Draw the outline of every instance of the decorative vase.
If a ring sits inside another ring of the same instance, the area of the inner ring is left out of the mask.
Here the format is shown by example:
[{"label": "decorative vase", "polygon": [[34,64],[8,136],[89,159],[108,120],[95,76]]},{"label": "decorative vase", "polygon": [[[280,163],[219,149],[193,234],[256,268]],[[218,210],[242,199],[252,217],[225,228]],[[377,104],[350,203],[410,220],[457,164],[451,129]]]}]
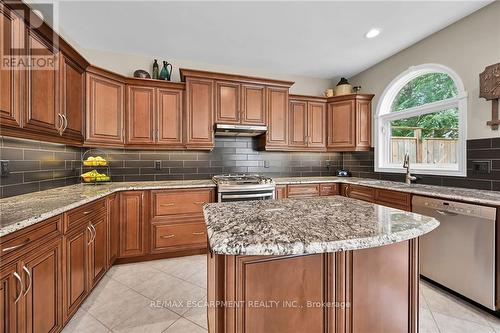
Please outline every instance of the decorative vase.
[{"label": "decorative vase", "polygon": [[154,59],[152,75],[153,80],[154,79],[159,79],[159,66],[157,60],[158,59]]},{"label": "decorative vase", "polygon": [[[163,67],[161,71],[160,72],[159,79],[161,80],[165,80],[170,81],[171,79],[172,65],[166,61],[163,61]],[[170,65],[170,69],[169,67]]]}]

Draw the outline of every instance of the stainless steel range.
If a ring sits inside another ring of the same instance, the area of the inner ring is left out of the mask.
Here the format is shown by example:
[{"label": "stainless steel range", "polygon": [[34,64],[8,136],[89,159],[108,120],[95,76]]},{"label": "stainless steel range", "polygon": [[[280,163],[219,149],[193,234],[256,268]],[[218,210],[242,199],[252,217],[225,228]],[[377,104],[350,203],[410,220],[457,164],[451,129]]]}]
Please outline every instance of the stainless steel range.
[{"label": "stainless steel range", "polygon": [[260,200],[275,199],[275,184],[272,179],[258,175],[242,174],[228,174],[226,175],[218,175],[213,177],[213,181],[217,184],[218,202],[237,201]]}]

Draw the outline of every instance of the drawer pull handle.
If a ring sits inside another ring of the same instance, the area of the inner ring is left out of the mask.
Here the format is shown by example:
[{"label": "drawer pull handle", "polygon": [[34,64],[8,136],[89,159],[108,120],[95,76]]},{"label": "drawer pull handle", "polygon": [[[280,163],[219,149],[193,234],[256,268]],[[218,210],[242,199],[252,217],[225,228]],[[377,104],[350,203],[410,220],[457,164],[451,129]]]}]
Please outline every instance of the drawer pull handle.
[{"label": "drawer pull handle", "polygon": [[202,205],[206,203],[207,202],[201,201],[197,201],[193,202],[193,204],[200,205]]},{"label": "drawer pull handle", "polygon": [[91,211],[84,211],[83,214],[85,215],[87,215],[93,212]]},{"label": "drawer pull handle", "polygon": [[30,242],[30,238],[27,238],[23,243],[13,246],[2,249],[2,252],[6,252],[14,250],[23,246]]},{"label": "drawer pull handle", "polygon": [[176,236],[173,234],[170,235],[159,236],[161,237],[159,238],[165,239],[172,238]]},{"label": "drawer pull handle", "polygon": [[19,284],[21,289],[20,290],[20,291],[14,302],[16,304],[19,300],[23,294],[23,284],[21,278],[17,272],[14,272],[13,275],[18,281]]},{"label": "drawer pull handle", "polygon": [[194,232],[191,234],[196,235],[203,235],[206,233],[202,232]]},{"label": "drawer pull handle", "polygon": [[26,266],[23,266],[23,269],[24,271],[27,275],[29,279],[29,283],[28,286],[25,291],[23,295],[24,296],[26,296],[30,289],[31,289],[32,283],[32,279],[31,274],[29,270]]},{"label": "drawer pull handle", "polygon": [[160,204],[160,206],[169,207],[169,206],[173,206],[176,204],[174,203],[162,203],[164,204]]}]

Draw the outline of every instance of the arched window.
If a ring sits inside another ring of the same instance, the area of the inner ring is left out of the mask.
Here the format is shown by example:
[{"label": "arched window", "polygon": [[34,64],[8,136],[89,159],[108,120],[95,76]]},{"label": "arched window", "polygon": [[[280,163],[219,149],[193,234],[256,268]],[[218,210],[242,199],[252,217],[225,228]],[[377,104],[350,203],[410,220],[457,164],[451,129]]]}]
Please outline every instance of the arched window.
[{"label": "arched window", "polygon": [[467,96],[462,81],[454,71],[444,66],[436,64],[425,64],[418,66],[411,67],[393,80],[385,90],[379,100],[375,124],[375,170],[381,172],[405,172],[402,166],[405,153],[410,154],[411,171],[415,173],[441,175],[466,176],[466,120]]}]

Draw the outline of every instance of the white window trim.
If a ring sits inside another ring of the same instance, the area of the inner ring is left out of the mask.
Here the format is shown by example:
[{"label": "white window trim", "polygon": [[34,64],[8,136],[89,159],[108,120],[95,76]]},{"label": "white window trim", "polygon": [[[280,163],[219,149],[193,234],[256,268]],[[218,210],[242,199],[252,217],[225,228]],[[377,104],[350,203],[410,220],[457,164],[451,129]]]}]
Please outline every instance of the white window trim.
[{"label": "white window trim", "polygon": [[[448,108],[457,107],[459,119],[459,131],[457,164],[437,167],[436,165],[415,164],[411,165],[411,172],[419,174],[427,174],[449,176],[466,176],[466,148],[467,126],[467,94],[462,81],[456,72],[445,66],[433,63],[416,66],[412,66],[395,78],[385,89],[378,103],[375,121],[375,172],[405,173],[407,171],[400,165],[389,163],[390,141],[390,121],[392,120],[404,118],[436,112]],[[422,75],[435,72],[444,73],[450,76],[454,82],[458,90],[458,94],[452,98],[410,108],[403,111],[395,112],[391,112],[392,103],[399,92],[406,84],[415,78]]]}]

